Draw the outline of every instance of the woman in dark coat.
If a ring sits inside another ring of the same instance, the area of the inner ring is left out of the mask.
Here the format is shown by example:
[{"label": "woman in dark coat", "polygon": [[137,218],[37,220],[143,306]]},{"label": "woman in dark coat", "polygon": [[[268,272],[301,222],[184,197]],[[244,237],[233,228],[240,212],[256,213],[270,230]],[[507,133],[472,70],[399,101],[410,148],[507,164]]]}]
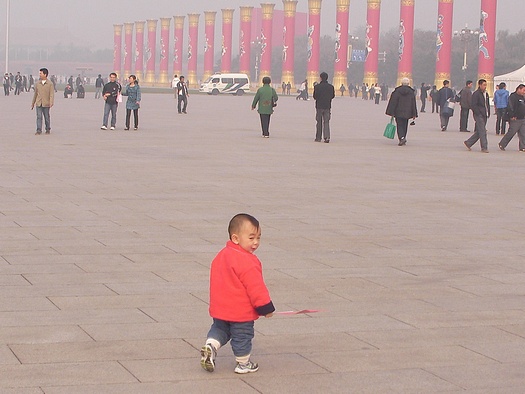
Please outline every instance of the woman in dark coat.
[{"label": "woman in dark coat", "polygon": [[406,138],[408,127],[408,123],[410,119],[415,120],[418,115],[415,95],[413,90],[409,85],[411,81],[407,78],[403,78],[401,86],[397,87],[392,93],[386,109],[386,114],[395,118],[397,126],[397,132],[399,140],[399,146],[402,146],[406,144]]}]

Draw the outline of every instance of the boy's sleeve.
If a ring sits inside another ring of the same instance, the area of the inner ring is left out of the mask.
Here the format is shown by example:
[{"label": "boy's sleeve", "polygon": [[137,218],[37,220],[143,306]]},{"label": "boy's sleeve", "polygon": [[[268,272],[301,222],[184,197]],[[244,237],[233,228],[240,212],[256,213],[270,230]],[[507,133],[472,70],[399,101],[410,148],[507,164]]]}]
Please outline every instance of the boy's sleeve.
[{"label": "boy's sleeve", "polygon": [[270,298],[269,292],[264,282],[261,268],[254,265],[240,275],[240,279],[244,286],[250,299],[252,305],[259,315],[265,315],[274,311],[276,311]]}]

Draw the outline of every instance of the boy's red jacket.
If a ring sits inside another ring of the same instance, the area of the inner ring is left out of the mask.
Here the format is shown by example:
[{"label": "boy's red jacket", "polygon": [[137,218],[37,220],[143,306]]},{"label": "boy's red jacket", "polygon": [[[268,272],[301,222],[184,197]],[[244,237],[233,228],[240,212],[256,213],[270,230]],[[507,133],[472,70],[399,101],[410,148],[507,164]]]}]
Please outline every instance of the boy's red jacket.
[{"label": "boy's red jacket", "polygon": [[275,310],[263,279],[261,262],[255,255],[246,251],[229,240],[225,246],[212,261],[210,276],[210,301],[209,312],[211,317],[232,322],[243,322],[256,320],[259,316],[268,314]]}]

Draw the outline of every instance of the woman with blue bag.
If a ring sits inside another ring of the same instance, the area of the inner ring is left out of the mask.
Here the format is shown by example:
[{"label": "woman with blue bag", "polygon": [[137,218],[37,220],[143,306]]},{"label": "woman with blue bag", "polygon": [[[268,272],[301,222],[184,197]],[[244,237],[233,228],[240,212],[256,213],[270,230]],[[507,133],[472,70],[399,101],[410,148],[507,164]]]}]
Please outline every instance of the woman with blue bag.
[{"label": "woman with blue bag", "polygon": [[126,107],[126,125],[125,130],[130,130],[130,125],[131,111],[133,111],[134,119],[134,130],[138,130],[138,111],[140,107],[141,95],[140,87],[138,83],[137,79],[135,75],[129,75],[129,82],[126,87],[122,92],[122,96],[127,96]]},{"label": "woman with blue bag", "polygon": [[417,110],[416,99],[414,90],[409,86],[411,81],[407,78],[403,78],[401,86],[397,87],[392,93],[386,109],[386,114],[396,119],[397,131],[399,141],[398,145],[402,146],[406,145],[406,138],[409,120],[411,119],[415,120],[418,115]]}]

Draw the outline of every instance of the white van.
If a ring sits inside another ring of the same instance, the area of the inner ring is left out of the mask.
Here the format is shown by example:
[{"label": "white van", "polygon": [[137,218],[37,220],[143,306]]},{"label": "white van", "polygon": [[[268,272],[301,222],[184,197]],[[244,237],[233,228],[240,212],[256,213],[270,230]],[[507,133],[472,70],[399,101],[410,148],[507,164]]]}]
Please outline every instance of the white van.
[{"label": "white van", "polygon": [[219,73],[213,75],[201,84],[199,91],[214,95],[218,95],[220,93],[228,93],[238,95],[242,95],[246,92],[250,92],[250,83],[249,78],[246,74],[238,73],[225,73],[223,74]]}]

